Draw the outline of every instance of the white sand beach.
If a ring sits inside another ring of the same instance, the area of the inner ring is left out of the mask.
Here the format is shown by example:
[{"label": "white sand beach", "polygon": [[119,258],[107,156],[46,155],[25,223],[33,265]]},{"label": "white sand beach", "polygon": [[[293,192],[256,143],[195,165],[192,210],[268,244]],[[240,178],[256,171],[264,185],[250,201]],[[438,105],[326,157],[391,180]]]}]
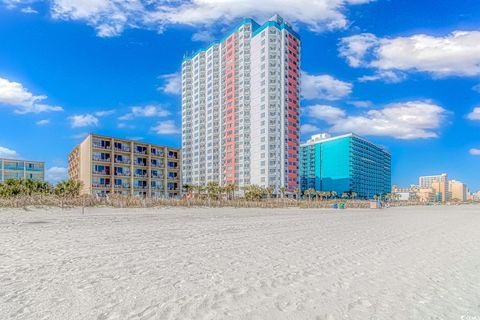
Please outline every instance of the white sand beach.
[{"label": "white sand beach", "polygon": [[480,206],[452,206],[393,208],[381,210],[241,209],[127,209],[87,208],[84,215],[80,209],[46,209],[22,210],[0,209],[0,319],[312,319],[480,319]]}]

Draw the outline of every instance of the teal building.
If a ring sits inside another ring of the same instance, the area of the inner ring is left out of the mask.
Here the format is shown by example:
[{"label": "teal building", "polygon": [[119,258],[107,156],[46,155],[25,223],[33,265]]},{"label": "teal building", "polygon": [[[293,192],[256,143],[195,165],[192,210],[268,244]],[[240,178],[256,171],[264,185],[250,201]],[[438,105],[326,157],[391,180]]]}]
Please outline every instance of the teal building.
[{"label": "teal building", "polygon": [[317,191],[335,191],[339,197],[345,192],[355,192],[358,199],[370,199],[375,196],[391,192],[391,156],[388,150],[350,132],[350,134],[332,137],[326,134],[315,135],[306,143],[300,146],[300,184],[302,192],[311,188]]}]

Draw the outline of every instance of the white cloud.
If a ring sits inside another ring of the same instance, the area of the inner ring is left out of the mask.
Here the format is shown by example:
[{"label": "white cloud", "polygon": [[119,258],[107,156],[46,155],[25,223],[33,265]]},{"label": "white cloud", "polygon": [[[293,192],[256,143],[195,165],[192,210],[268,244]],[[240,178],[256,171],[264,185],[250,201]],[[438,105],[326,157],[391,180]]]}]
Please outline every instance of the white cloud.
[{"label": "white cloud", "polygon": [[445,36],[434,36],[423,34],[417,34],[405,37],[389,38],[379,38],[372,34],[366,33],[343,38],[340,43],[339,49],[340,55],[346,59],[351,67],[370,67],[379,70],[393,70],[421,72],[427,72],[436,77],[459,76],[475,76],[480,75],[480,31],[455,31]]},{"label": "white cloud", "polygon": [[366,100],[360,100],[358,101],[353,101],[347,102],[350,104],[358,108],[366,108],[374,106],[372,105],[374,104],[370,101]]},{"label": "white cloud", "polygon": [[175,72],[177,73],[174,73],[162,75],[160,77],[164,82],[164,84],[158,88],[158,90],[166,93],[175,95],[179,95],[181,94],[182,86],[182,81],[180,72]]},{"label": "white cloud", "polygon": [[301,130],[300,130],[302,134],[306,134],[310,133],[317,132],[320,130],[317,126],[310,124],[304,124],[302,125],[301,126]]},{"label": "white cloud", "polygon": [[174,121],[172,120],[167,120],[162,122],[158,122],[156,126],[150,129],[152,130],[158,134],[177,134],[181,133],[181,129],[177,127]]},{"label": "white cloud", "polygon": [[34,95],[30,92],[21,84],[17,82],[10,81],[4,78],[0,78],[0,105],[5,105],[13,108],[15,112],[19,114],[34,113],[48,112],[63,111],[63,108],[58,106],[53,106],[41,103],[39,102],[48,98],[44,95]]},{"label": "white cloud", "polygon": [[0,146],[0,158],[4,158],[11,159],[17,158],[19,157],[18,153],[14,150],[4,147]]},{"label": "white cloud", "polygon": [[381,80],[387,83],[397,83],[401,82],[406,79],[406,75],[404,73],[396,71],[388,70],[380,70],[375,73],[376,74],[363,76],[359,78],[358,79],[359,82],[365,82]]},{"label": "white cloud", "polygon": [[472,112],[467,115],[467,118],[471,120],[480,120],[480,107],[475,107],[477,108],[474,108]]},{"label": "white cloud", "polygon": [[214,35],[210,32],[206,30],[202,30],[204,31],[199,31],[193,34],[192,37],[192,41],[205,42],[211,42],[215,40],[215,39]]},{"label": "white cloud", "polygon": [[309,100],[316,99],[333,100],[337,100],[342,98],[350,94],[352,90],[352,84],[338,80],[329,75],[312,75],[306,72],[303,72],[301,82],[301,93],[303,98]]},{"label": "white cloud", "polygon": [[98,117],[102,117],[111,115],[115,113],[115,110],[100,110],[102,111],[98,111],[93,114]]},{"label": "white cloud", "polygon": [[130,120],[140,117],[164,117],[170,115],[171,113],[162,106],[158,105],[148,105],[143,107],[137,106],[131,108],[131,112],[128,113],[118,118],[118,119],[123,121]]},{"label": "white cloud", "polygon": [[45,180],[50,183],[54,185],[64,180],[68,179],[68,169],[64,167],[50,167],[52,168],[48,168],[45,172]]},{"label": "white cloud", "polygon": [[70,119],[72,128],[77,128],[91,126],[97,126],[99,122],[97,117],[94,116],[90,114],[85,114],[81,115],[74,115],[68,118]]},{"label": "white cloud", "polygon": [[441,127],[447,113],[445,109],[429,101],[407,101],[409,102],[394,103],[387,105],[382,109],[374,109],[363,112],[357,115],[346,115],[345,111],[338,108],[327,106],[313,106],[309,115],[326,122],[331,125],[329,131],[342,133],[353,132],[361,135],[378,136],[387,136],[399,139],[417,139],[434,138],[438,137],[437,129]]},{"label": "white cloud", "polygon": [[124,128],[133,129],[136,127],[133,125],[128,124],[121,122],[117,124],[117,127],[121,129]]},{"label": "white cloud", "polygon": [[[187,1],[171,0],[130,0],[126,1],[114,0],[53,0],[48,2],[50,6],[51,15],[57,19],[77,21],[83,22],[94,28],[99,36],[106,37],[116,36],[120,34],[127,28],[143,28],[155,30],[161,32],[168,26],[179,25],[201,27],[207,27],[217,23],[224,25],[234,23],[245,17],[251,17],[256,19],[260,22],[272,16],[275,12],[282,16],[293,24],[303,24],[316,33],[326,30],[343,29],[347,27],[349,23],[345,14],[349,6],[364,4],[375,0],[298,0],[294,1],[282,0],[266,0],[262,1],[246,0],[239,2],[235,0],[191,0]],[[19,2],[15,0],[3,0],[10,2]]]},{"label": "white cloud", "polygon": [[331,123],[343,118],[346,116],[346,112],[339,108],[326,105],[313,105],[305,108],[305,114],[310,117],[318,120],[322,120]]},{"label": "white cloud", "polygon": [[472,87],[473,90],[479,93],[480,93],[480,83]]},{"label": "white cloud", "polygon": [[30,14],[37,14],[38,12],[38,11],[29,6],[26,7],[21,9],[22,14],[23,13]]},{"label": "white cloud", "polygon": [[35,123],[39,126],[44,126],[49,124],[50,122],[50,120],[46,119],[42,119],[44,120],[40,120]]},{"label": "white cloud", "polygon": [[473,148],[469,150],[470,155],[479,156],[480,156],[480,149],[474,148]]}]

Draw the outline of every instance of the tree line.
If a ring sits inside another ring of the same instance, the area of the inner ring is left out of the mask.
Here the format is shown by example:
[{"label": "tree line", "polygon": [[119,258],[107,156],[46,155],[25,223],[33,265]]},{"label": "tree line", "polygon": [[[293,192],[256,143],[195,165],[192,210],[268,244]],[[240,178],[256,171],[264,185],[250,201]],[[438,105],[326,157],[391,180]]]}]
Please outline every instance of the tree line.
[{"label": "tree line", "polygon": [[49,195],[54,195],[62,197],[74,197],[79,196],[81,188],[81,184],[79,181],[71,180],[60,181],[57,185],[53,186],[47,182],[43,181],[30,180],[30,179],[23,180],[9,179],[0,184],[0,197],[4,198],[8,198],[22,196]]}]

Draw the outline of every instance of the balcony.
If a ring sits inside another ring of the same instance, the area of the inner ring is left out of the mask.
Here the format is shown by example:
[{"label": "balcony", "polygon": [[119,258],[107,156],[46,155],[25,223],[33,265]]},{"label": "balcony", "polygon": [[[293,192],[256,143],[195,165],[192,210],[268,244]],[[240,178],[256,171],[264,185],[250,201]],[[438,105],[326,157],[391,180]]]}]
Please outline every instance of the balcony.
[{"label": "balcony", "polygon": [[121,159],[121,160],[117,158],[115,158],[115,163],[130,164],[131,162],[131,160],[129,159]]},{"label": "balcony", "polygon": [[132,150],[128,147],[115,147],[115,151],[122,152],[128,152],[128,153]]},{"label": "balcony", "polygon": [[92,144],[93,148],[101,149],[110,150],[111,148],[111,146],[109,145],[104,145],[100,144],[94,143]]},{"label": "balcony", "polygon": [[130,172],[116,172],[115,175],[118,176],[124,176],[128,177],[132,175],[131,174]]},{"label": "balcony", "polygon": [[9,165],[3,167],[5,168],[3,169],[8,170],[16,170],[14,171],[18,170],[23,171],[24,169],[23,167],[11,166],[7,166]]},{"label": "balcony", "polygon": [[134,188],[137,189],[148,189],[148,186],[134,185]]},{"label": "balcony", "polygon": [[111,184],[102,184],[94,183],[93,182],[92,187],[97,188],[111,188]]},{"label": "balcony", "polygon": [[94,156],[91,158],[95,161],[104,162],[111,162],[111,158],[104,158],[96,156]]},{"label": "balcony", "polygon": [[145,154],[146,156],[147,152],[146,148],[141,150],[135,148],[134,152],[137,154]]},{"label": "balcony", "polygon": [[93,174],[103,174],[101,175],[109,176],[110,174],[110,172],[105,170],[102,171],[98,170],[93,170]]},{"label": "balcony", "polygon": [[151,155],[157,157],[164,157],[164,153],[160,151],[153,151],[152,149]]},{"label": "balcony", "polygon": [[113,187],[117,188],[121,188],[126,189],[130,188],[130,185],[128,184],[117,184]]},{"label": "balcony", "polygon": [[134,177],[147,177],[148,176],[146,172],[144,173],[136,173],[135,172]]},{"label": "balcony", "polygon": [[151,166],[154,167],[159,168],[163,168],[163,166],[164,168],[163,163],[152,163]]}]

